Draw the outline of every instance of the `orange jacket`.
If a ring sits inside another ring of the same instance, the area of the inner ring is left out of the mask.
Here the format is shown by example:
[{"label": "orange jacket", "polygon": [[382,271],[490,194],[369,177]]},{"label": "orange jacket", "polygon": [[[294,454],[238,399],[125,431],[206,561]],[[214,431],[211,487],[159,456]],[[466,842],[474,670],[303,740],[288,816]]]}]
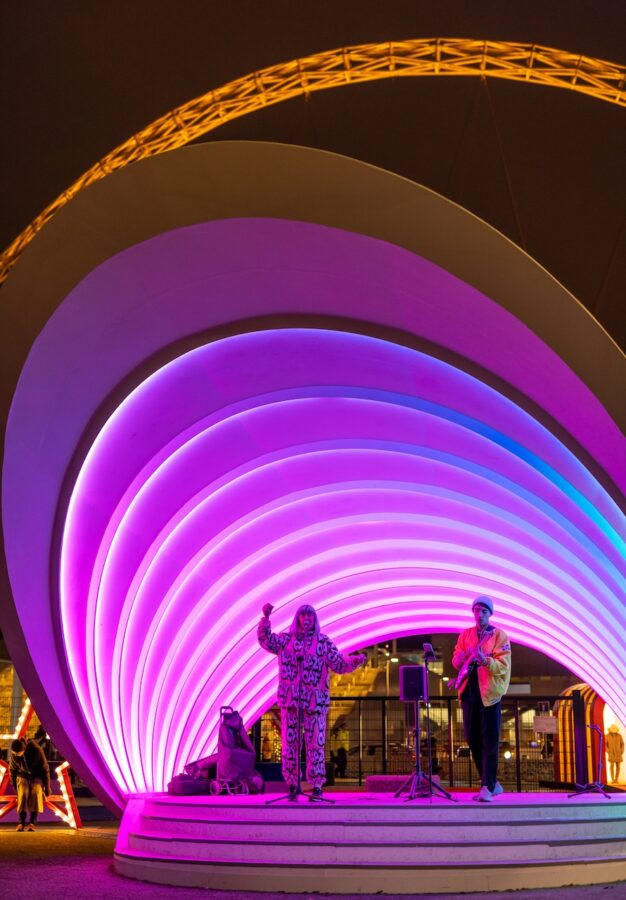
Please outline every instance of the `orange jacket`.
[{"label": "orange jacket", "polygon": [[[496,704],[506,692],[510,681],[511,667],[511,646],[507,634],[502,630],[490,625],[487,628],[487,637],[481,646],[482,652],[489,658],[486,666],[477,666],[478,680],[481,697],[484,706],[490,706]],[[463,664],[479,643],[476,627],[471,627],[462,632],[459,637],[453,653],[452,662],[453,667],[460,671]],[[460,697],[467,684],[467,677],[458,687]]]}]

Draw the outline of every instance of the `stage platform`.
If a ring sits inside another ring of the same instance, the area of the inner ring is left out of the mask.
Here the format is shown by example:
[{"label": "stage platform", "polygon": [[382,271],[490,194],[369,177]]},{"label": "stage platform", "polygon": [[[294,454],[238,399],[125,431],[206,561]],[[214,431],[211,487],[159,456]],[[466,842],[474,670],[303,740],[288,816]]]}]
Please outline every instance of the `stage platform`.
[{"label": "stage platform", "polygon": [[387,793],[335,792],[327,794],[336,804],[313,803],[304,798],[266,805],[275,795],[172,797],[161,793],[131,797],[121,824],[115,851],[115,871],[127,877],[159,883],[234,890],[336,893],[455,893],[596,884],[626,880],[626,795],[613,794],[609,800],[596,793],[570,799],[564,794],[504,794],[487,804],[474,802],[471,794],[455,793],[456,803],[442,797],[420,798],[408,802]]}]

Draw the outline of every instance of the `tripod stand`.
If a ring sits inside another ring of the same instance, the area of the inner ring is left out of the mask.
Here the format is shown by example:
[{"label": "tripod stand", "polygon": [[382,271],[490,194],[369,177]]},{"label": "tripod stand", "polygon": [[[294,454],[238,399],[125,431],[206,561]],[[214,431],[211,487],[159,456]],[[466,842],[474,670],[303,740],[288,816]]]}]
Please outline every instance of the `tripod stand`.
[{"label": "tripod stand", "polygon": [[601,782],[601,770],[603,754],[603,736],[602,731],[597,724],[588,724],[586,727],[593,731],[597,732],[599,736],[599,744],[596,781],[582,785],[576,784],[576,790],[567,796],[569,798],[589,793],[602,793],[607,799],[611,799],[611,795],[606,791],[605,787]]},{"label": "tripod stand", "polygon": [[[432,769],[431,728],[430,717],[427,715],[427,732],[428,774],[424,773],[421,767],[421,740],[420,701],[428,702],[428,661],[434,658],[434,653],[430,656],[425,646],[424,667],[414,666],[401,668],[405,669],[422,670],[417,683],[411,684],[411,690],[407,693],[403,686],[401,699],[413,703],[414,723],[415,761],[413,772],[394,794],[396,798],[408,788],[409,793],[404,802],[409,802],[418,797],[429,797],[430,803],[434,792],[452,801],[459,802],[453,796],[440,785],[432,781]],[[408,694],[413,691],[413,697],[409,699]]]},{"label": "tripod stand", "polygon": [[312,802],[323,802],[331,804],[335,804],[335,801],[322,796],[316,797],[302,789],[302,779],[301,775],[302,763],[302,732],[303,726],[302,715],[302,701],[300,693],[301,675],[301,670],[303,662],[303,658],[298,658],[298,667],[297,690],[298,694],[297,715],[297,779],[295,790],[291,788],[288,794],[281,795],[265,802],[265,805],[271,805],[282,800],[286,800],[292,802],[297,802],[300,796],[305,796]]}]

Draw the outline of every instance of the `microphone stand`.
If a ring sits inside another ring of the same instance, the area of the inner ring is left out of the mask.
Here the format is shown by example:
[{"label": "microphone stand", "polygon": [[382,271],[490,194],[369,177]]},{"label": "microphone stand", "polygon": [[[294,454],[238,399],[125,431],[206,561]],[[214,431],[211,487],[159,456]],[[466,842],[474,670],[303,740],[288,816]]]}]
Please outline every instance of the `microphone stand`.
[{"label": "microphone stand", "polygon": [[576,790],[572,793],[568,795],[568,798],[588,793],[602,793],[607,799],[611,799],[611,795],[606,791],[605,787],[601,782],[601,769],[603,757],[603,736],[601,728],[596,724],[588,724],[586,727],[593,731],[597,732],[599,736],[599,743],[596,781],[583,785],[575,784]]},{"label": "microphone stand", "polygon": [[[421,766],[420,707],[420,699],[413,700],[414,718],[415,764],[413,773],[393,795],[397,798],[408,786],[409,794],[404,802],[409,802],[418,797],[428,797],[431,804],[434,790],[442,796],[457,803],[458,799],[454,797],[440,785],[433,782],[432,777],[432,763],[431,730],[430,716],[427,715],[428,774],[424,773]],[[424,649],[424,663],[426,675],[426,680],[423,700],[428,703],[429,699],[428,692],[428,662],[435,659],[433,648],[427,649],[425,644]]]},{"label": "microphone stand", "polygon": [[302,715],[302,704],[300,691],[302,668],[304,657],[296,657],[298,669],[297,686],[297,780],[294,796],[291,796],[291,792],[266,801],[264,805],[270,805],[283,800],[287,800],[291,802],[297,802],[299,796],[305,796],[312,802],[323,802],[334,804],[335,801],[322,796],[313,798],[312,794],[305,792],[302,788],[302,779],[301,775],[302,761],[302,732],[303,728]]},{"label": "microphone stand", "polygon": [[419,701],[413,699],[414,725],[413,731],[414,739],[415,758],[414,771],[406,780],[395,793],[393,797],[398,798],[408,787],[409,793],[404,802],[408,802],[418,797],[424,797],[429,795],[425,789],[424,784],[426,780],[426,776],[421,768],[420,726],[419,709]]},{"label": "microphone stand", "polygon": [[[428,776],[425,777],[428,784],[429,802],[432,802],[433,791],[454,802],[458,802],[457,798],[443,788],[440,784],[433,782],[432,775],[432,757],[431,734],[431,720],[428,714],[428,710],[429,696],[426,697],[427,705],[427,739],[428,761]],[[426,685],[428,685],[429,662],[435,661],[436,657],[432,648],[426,649],[431,645],[424,645],[424,653],[423,657],[426,674]]]}]

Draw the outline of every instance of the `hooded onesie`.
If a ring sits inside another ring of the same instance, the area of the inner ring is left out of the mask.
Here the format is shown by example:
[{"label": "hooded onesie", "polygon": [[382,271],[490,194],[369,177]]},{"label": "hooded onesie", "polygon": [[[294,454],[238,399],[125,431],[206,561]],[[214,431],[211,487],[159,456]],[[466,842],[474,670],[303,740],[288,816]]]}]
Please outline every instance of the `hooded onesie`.
[{"label": "hooded onesie", "polygon": [[[298,726],[298,707],[300,703],[306,756],[306,779],[316,787],[321,787],[326,781],[325,754],[326,719],[330,704],[329,673],[345,674],[354,671],[366,660],[365,654],[343,656],[330,638],[320,632],[317,614],[311,606],[305,605],[298,609],[289,631],[277,634],[272,633],[269,617],[262,617],[258,627],[258,641],[262,648],[278,656],[279,670],[278,704],[281,710],[282,756],[282,772],[286,783],[291,787],[297,784]],[[310,632],[299,632],[299,617],[302,612],[313,613],[314,626]]]}]

